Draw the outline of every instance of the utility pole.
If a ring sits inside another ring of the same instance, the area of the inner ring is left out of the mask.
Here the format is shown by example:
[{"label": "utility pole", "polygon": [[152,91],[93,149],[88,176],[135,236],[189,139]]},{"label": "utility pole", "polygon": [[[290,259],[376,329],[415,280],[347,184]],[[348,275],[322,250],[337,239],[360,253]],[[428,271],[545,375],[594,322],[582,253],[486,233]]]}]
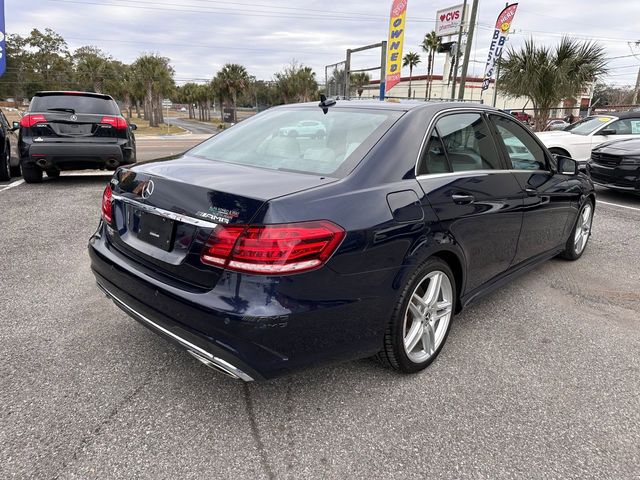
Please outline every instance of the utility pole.
[{"label": "utility pole", "polygon": [[633,105],[637,104],[640,96],[640,69],[639,67],[638,74],[635,89],[633,100]]},{"label": "utility pole", "polygon": [[466,13],[467,4],[467,0],[464,0],[463,6],[461,23],[456,48],[456,52],[454,64],[452,84],[451,99],[453,101],[456,97],[456,83],[457,73],[459,65],[459,55],[461,47],[462,37],[464,26],[465,26],[464,21]]},{"label": "utility pole", "polygon": [[464,56],[458,98],[460,100],[464,100],[464,93],[466,84],[466,80],[470,58],[472,44],[475,28],[478,6],[478,0],[473,0],[470,22],[467,37],[467,41]]}]

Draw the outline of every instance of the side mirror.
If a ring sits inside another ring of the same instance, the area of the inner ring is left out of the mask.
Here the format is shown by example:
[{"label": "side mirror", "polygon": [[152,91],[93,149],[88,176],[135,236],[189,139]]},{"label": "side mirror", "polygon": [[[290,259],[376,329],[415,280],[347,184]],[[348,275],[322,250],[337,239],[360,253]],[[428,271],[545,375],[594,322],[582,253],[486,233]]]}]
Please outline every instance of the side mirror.
[{"label": "side mirror", "polygon": [[611,135],[615,135],[617,134],[616,130],[612,129],[604,129],[599,132],[599,135],[603,135],[607,136]]},{"label": "side mirror", "polygon": [[566,175],[578,175],[578,163],[572,158],[560,155],[555,156],[557,162],[558,168],[558,173]]},{"label": "side mirror", "polygon": [[13,121],[12,124],[12,130],[15,131],[19,129],[20,127],[20,123],[17,121]]},{"label": "side mirror", "polygon": [[135,123],[130,123],[129,126],[129,128],[133,131],[137,130],[138,127],[137,126]]}]

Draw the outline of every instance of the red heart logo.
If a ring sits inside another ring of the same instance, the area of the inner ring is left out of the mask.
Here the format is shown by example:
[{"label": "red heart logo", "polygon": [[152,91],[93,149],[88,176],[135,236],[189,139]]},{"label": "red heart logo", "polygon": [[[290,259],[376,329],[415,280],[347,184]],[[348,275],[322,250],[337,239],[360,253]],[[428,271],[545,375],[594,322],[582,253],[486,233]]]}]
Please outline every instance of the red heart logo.
[{"label": "red heart logo", "polygon": [[440,17],[440,21],[443,22],[444,22],[444,21],[446,17],[445,13],[444,15],[443,13]]}]

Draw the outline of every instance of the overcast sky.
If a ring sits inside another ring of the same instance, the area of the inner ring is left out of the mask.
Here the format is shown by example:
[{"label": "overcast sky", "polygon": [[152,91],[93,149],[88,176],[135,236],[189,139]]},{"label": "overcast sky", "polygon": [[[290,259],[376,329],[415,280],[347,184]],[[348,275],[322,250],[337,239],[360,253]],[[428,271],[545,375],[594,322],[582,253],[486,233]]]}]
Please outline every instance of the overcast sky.
[{"label": "overcast sky", "polygon": [[[171,59],[178,83],[209,80],[223,64],[229,62],[241,63],[257,78],[267,80],[293,59],[313,67],[324,84],[324,66],[344,59],[346,49],[378,42],[386,38],[391,0],[294,1],[266,0],[5,0],[6,28],[7,33],[27,34],[33,28],[52,28],[66,39],[71,49],[86,45],[95,45],[128,64],[143,52],[156,52]],[[610,73],[604,80],[612,84],[626,85],[635,84],[640,62],[640,47],[633,50],[628,43],[640,40],[640,0],[522,0],[513,23],[509,43],[516,48],[532,35],[538,42],[555,45],[563,33],[582,39],[594,39],[606,47],[610,61]],[[445,0],[408,0],[407,25],[404,51],[418,51],[423,35],[434,28],[436,10],[463,2]],[[498,0],[480,0],[477,31],[473,46],[471,73],[481,75],[496,17],[506,3]],[[356,67],[376,66],[380,53],[372,51],[354,58]],[[419,74],[426,69],[426,54],[418,69]],[[435,72],[442,73],[443,55]]]}]

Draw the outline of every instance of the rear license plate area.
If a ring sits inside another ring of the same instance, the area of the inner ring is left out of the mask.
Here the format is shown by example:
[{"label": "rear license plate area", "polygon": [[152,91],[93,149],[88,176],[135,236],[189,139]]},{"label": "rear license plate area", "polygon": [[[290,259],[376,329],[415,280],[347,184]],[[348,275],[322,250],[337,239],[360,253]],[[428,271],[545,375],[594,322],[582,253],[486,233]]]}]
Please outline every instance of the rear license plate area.
[{"label": "rear license plate area", "polygon": [[174,238],[175,226],[173,220],[150,213],[143,211],[139,212],[138,239],[143,241],[163,250],[168,251],[172,250]]}]

